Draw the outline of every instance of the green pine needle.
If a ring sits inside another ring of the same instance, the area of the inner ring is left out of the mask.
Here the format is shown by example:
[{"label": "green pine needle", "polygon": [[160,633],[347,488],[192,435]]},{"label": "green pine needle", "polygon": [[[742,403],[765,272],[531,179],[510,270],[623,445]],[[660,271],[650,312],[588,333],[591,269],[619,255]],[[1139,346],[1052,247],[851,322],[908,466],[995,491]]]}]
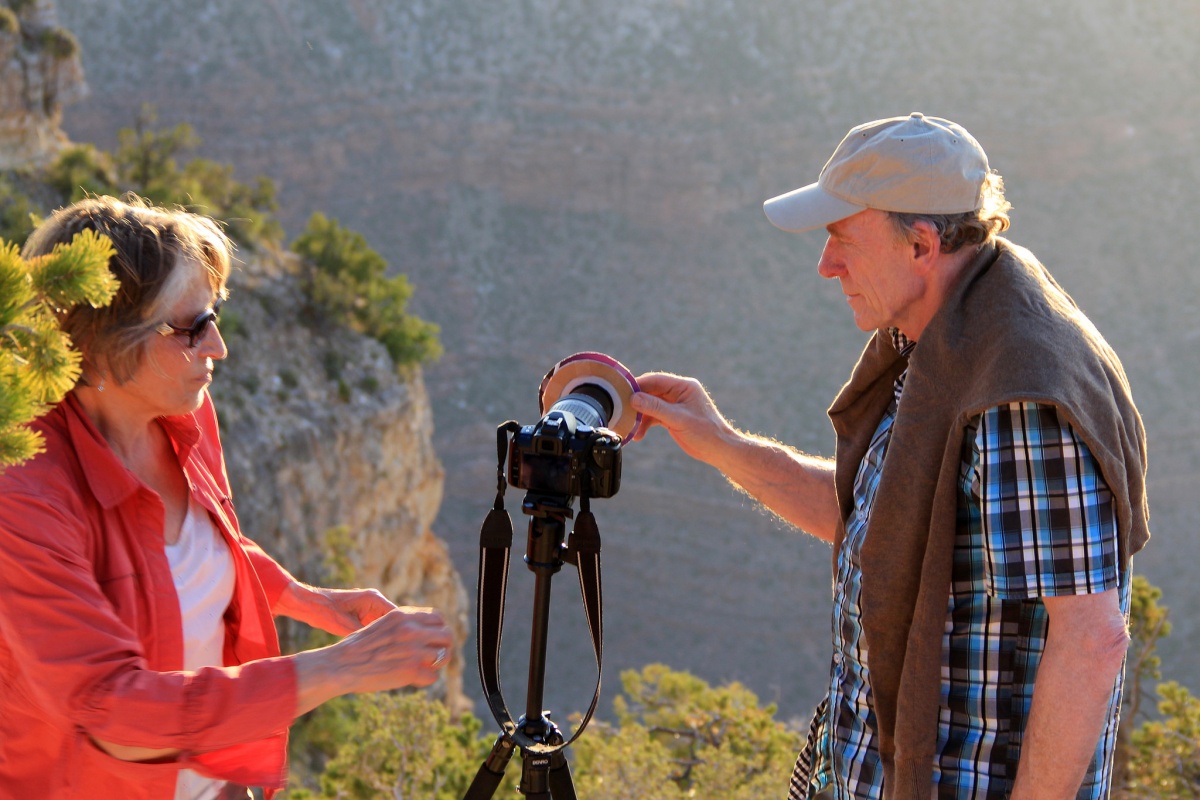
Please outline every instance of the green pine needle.
[{"label": "green pine needle", "polygon": [[33,260],[30,267],[34,290],[43,295],[47,302],[57,309],[68,309],[80,303],[87,303],[95,307],[106,305],[115,295],[120,284],[106,267],[114,252],[110,239],[91,230],[84,230],[75,236],[69,244],[56,246],[50,254]]},{"label": "green pine needle", "polygon": [[26,265],[20,258],[17,248],[13,245],[2,245],[0,249],[0,330],[17,323],[35,297]]},{"label": "green pine needle", "polygon": [[46,450],[40,434],[23,427],[6,430],[0,430],[0,470],[7,466],[19,464]]},{"label": "green pine needle", "polygon": [[84,302],[95,307],[106,305],[115,296],[119,283],[107,268],[114,251],[108,238],[89,230],[76,235],[69,244],[56,246],[50,254],[25,263],[15,245],[0,243],[0,469],[27,460],[45,448],[40,436],[27,425],[58,402],[74,387],[80,375],[81,356],[58,326],[56,314]]},{"label": "green pine needle", "polygon": [[36,398],[44,403],[51,404],[56,402],[72,389],[80,376],[81,355],[72,348],[67,336],[56,329],[36,331],[31,338],[32,346],[28,352],[25,373]]},{"label": "green pine needle", "polygon": [[21,378],[22,368],[12,354],[0,352],[0,471],[4,466],[18,463],[41,451],[40,436],[24,426],[45,410],[45,406],[36,401],[26,381]]}]

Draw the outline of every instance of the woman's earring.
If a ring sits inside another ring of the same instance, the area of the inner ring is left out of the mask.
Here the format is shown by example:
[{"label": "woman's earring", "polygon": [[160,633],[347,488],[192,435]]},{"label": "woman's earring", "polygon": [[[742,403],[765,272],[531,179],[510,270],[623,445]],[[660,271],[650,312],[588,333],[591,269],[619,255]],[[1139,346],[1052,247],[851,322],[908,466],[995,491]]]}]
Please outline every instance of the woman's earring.
[{"label": "woman's earring", "polygon": [[105,378],[102,374],[99,381],[97,388],[97,392],[103,392],[105,388]]}]

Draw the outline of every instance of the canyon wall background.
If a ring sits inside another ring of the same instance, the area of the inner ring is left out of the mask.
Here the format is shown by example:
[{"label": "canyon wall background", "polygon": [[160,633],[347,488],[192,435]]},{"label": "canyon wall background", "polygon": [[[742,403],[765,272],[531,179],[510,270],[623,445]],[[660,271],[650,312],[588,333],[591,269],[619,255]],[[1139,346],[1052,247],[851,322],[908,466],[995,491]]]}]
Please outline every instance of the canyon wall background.
[{"label": "canyon wall background", "polygon": [[[359,231],[416,287],[411,309],[441,325],[446,354],[425,371],[432,413],[432,441],[445,470],[445,491],[435,524],[467,586],[473,588],[478,526],[493,497],[495,426],[507,419],[535,422],[537,381],[556,360],[579,350],[607,351],[635,371],[662,369],[698,376],[735,423],[822,454],[833,446],[824,411],[862,344],[836,287],[815,275],[821,234],[789,235],[772,229],[761,214],[761,200],[812,181],[844,131],[861,121],[918,110],[962,122],[985,145],[1015,207],[1011,238],[1037,252],[1125,360],[1150,435],[1153,542],[1134,567],[1163,587],[1176,632],[1163,646],[1166,675],[1200,686],[1200,652],[1186,645],[1197,634],[1200,584],[1189,575],[1198,555],[1200,444],[1200,277],[1192,264],[1200,177],[1200,7],[1186,0],[1019,0],[998,4],[867,0],[412,1],[58,0],[58,15],[80,40],[89,95],[66,108],[62,124],[72,138],[110,147],[145,102],[155,104],[162,124],[191,123],[204,141],[201,155],[234,164],[244,181],[260,173],[277,181],[286,232],[298,235],[311,212],[323,211]],[[657,434],[626,450],[622,492],[595,507],[605,544],[607,686],[620,670],[658,660],[714,681],[741,679],[791,718],[808,715],[827,672],[829,549],[785,529]],[[547,704],[560,720],[590,698],[593,665],[572,576],[565,571],[554,594]],[[523,684],[532,578],[513,566],[505,667],[509,687]],[[374,492],[412,490],[401,480]],[[338,481],[332,466],[312,481]]]}]

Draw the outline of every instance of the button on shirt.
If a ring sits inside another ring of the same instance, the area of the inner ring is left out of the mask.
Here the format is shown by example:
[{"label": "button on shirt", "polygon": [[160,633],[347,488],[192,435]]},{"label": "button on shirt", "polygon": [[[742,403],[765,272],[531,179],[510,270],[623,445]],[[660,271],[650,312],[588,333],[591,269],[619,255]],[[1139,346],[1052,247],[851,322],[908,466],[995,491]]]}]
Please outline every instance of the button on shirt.
[{"label": "button on shirt", "polygon": [[[1040,597],[1092,593],[1119,587],[1121,612],[1128,616],[1130,594],[1129,565],[1118,565],[1116,524],[1110,494],[1087,447],[1049,405],[1014,403],[984,411],[964,433],[953,580],[944,636],[937,756],[933,769],[938,798],[989,800],[1007,797],[1011,791],[1037,670],[1045,643],[1047,615]],[[904,385],[904,373],[896,381],[894,399],[878,425],[855,479],[852,512],[837,560],[832,623],[833,656],[827,697],[817,710],[790,784],[789,798],[807,798],[826,788],[833,798],[882,798],[883,769],[878,752],[870,687],[869,656],[861,625],[861,552]],[[1117,680],[1109,705],[1108,722],[1077,798],[1107,797],[1121,686]],[[916,345],[895,331],[895,346],[907,357]]]}]

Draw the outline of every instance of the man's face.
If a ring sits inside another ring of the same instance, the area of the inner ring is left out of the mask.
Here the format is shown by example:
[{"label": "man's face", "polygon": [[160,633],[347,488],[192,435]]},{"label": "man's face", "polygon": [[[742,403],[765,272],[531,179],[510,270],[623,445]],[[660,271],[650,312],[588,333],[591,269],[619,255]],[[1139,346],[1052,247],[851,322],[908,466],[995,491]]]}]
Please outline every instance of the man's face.
[{"label": "man's face", "polygon": [[906,321],[911,322],[911,311],[925,290],[925,281],[912,270],[914,247],[898,235],[895,227],[885,212],[868,209],[827,226],[828,238],[818,265],[819,274],[823,277],[839,280],[858,327],[865,332],[894,326],[906,333]]}]

